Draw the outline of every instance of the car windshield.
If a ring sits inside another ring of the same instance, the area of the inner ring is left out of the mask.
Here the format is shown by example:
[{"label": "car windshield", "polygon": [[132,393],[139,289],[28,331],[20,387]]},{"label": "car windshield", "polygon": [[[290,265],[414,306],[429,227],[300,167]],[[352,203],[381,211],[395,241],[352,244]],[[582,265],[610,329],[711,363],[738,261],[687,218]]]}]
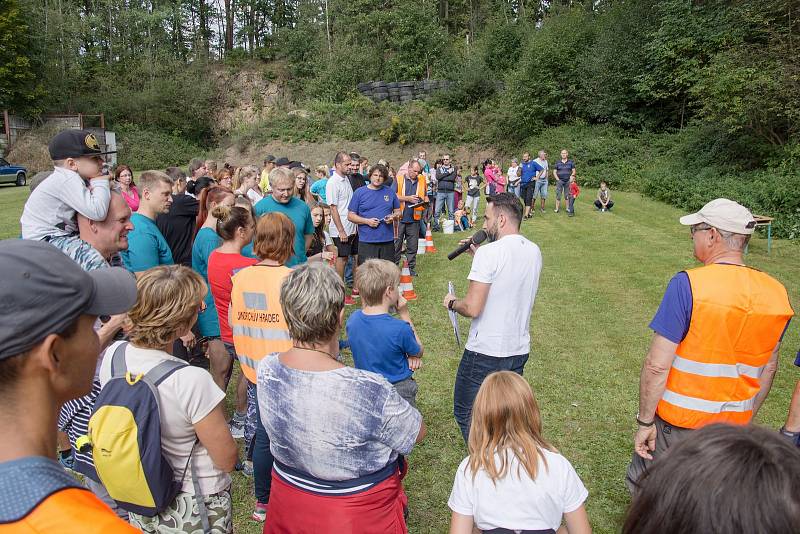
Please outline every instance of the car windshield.
[{"label": "car windshield", "polygon": [[0,166],[8,166],[9,164],[4,158],[0,158]]}]

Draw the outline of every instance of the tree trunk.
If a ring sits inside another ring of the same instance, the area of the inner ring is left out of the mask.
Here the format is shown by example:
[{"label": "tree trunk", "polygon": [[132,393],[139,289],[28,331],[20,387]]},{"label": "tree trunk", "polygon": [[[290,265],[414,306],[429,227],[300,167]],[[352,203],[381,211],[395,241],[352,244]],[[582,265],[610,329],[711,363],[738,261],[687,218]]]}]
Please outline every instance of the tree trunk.
[{"label": "tree trunk", "polygon": [[233,49],[234,27],[234,6],[232,6],[232,0],[225,0],[224,4],[225,6],[225,43],[224,48],[227,53]]}]

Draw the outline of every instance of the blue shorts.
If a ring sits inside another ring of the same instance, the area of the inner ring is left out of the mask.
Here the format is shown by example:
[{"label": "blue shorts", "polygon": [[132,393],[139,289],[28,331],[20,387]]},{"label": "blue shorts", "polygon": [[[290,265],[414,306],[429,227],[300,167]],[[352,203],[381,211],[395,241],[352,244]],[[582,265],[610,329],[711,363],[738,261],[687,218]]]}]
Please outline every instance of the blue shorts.
[{"label": "blue shorts", "polygon": [[548,195],[548,182],[544,181],[543,182],[537,181],[535,185],[534,197],[538,196],[538,197],[542,199],[546,199]]}]

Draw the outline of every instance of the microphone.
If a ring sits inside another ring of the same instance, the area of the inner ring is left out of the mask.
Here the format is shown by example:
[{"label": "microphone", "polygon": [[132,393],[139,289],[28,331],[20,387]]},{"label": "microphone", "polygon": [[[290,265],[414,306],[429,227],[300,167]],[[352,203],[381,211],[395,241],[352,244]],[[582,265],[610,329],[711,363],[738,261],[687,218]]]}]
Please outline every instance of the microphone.
[{"label": "microphone", "polygon": [[473,244],[477,245],[481,243],[486,240],[488,236],[485,231],[481,229],[471,237],[471,238],[448,255],[448,259],[452,261],[454,259],[469,249]]}]

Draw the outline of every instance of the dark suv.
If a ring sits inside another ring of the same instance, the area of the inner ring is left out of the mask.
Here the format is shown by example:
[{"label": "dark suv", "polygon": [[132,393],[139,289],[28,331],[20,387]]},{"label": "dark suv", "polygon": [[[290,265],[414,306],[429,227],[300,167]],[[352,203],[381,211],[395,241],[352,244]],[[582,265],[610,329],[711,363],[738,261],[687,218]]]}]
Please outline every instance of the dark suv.
[{"label": "dark suv", "polygon": [[14,183],[18,186],[26,186],[27,169],[21,166],[11,164],[4,158],[0,157],[0,183]]}]

